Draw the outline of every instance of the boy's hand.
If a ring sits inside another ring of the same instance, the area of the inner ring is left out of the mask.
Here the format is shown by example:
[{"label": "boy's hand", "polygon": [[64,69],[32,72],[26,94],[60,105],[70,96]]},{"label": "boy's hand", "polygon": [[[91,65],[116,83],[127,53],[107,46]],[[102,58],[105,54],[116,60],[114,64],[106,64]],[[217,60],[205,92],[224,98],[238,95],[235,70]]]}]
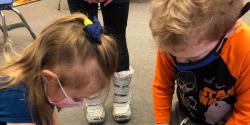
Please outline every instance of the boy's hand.
[{"label": "boy's hand", "polygon": [[161,124],[156,124],[159,125],[169,125],[169,123],[163,123]]}]

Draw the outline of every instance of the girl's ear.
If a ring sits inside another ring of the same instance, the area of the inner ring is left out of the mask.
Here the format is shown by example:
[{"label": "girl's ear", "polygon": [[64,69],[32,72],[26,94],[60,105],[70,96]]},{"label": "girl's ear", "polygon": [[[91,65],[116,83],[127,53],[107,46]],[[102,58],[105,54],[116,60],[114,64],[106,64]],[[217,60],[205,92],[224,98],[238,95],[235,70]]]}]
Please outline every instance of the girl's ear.
[{"label": "girl's ear", "polygon": [[57,79],[57,75],[54,73],[48,70],[42,70],[41,75],[42,79],[45,84],[49,84],[54,83]]}]

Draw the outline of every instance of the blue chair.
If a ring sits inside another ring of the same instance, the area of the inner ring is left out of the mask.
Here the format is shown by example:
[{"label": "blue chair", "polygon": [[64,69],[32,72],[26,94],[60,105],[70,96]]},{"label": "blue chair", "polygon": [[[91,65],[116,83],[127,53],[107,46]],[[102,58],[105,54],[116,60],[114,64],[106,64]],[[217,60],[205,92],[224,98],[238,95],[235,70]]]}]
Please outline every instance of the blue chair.
[{"label": "blue chair", "polygon": [[[26,27],[30,33],[34,40],[36,37],[35,33],[31,30],[31,29],[27,22],[23,16],[17,9],[13,8],[13,4],[14,0],[0,0],[0,16],[2,19],[2,25],[0,25],[0,28],[3,33],[4,41],[4,45],[7,41],[8,37],[8,31],[9,31],[16,28],[22,27]],[[6,25],[5,14],[4,16],[3,10],[10,10],[16,13],[20,18],[22,22],[9,25]]]}]

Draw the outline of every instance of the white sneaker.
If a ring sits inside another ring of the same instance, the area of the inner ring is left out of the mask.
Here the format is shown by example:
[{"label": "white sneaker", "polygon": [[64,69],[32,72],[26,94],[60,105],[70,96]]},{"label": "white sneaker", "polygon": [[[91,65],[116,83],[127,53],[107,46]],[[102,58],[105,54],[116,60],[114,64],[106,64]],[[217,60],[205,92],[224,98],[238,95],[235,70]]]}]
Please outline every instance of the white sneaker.
[{"label": "white sneaker", "polygon": [[131,78],[134,71],[131,67],[130,70],[126,71],[118,72],[114,74],[113,83],[114,83],[114,87],[113,104],[113,117],[115,121],[120,122],[125,122],[130,120],[131,118],[131,104],[130,106],[131,95],[129,90],[129,86],[131,81]]},{"label": "white sneaker", "polygon": [[103,124],[105,120],[105,111],[103,106],[102,105],[100,100],[98,96],[93,98],[92,97],[87,99],[86,100],[86,117],[89,124]]},{"label": "white sneaker", "polygon": [[132,113],[131,113],[130,98],[129,101],[128,101],[124,103],[120,103],[114,102],[113,105],[113,114],[112,112],[114,120],[118,122],[125,122],[130,120],[131,118]]}]

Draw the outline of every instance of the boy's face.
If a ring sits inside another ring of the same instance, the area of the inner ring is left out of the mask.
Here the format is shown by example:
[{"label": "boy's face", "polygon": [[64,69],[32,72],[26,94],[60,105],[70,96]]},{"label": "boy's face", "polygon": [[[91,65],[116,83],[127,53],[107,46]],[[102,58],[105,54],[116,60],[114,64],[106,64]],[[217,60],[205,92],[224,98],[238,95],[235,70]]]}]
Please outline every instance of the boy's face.
[{"label": "boy's face", "polygon": [[215,41],[211,41],[203,40],[194,44],[192,44],[184,43],[179,45],[168,47],[167,50],[170,54],[176,57],[177,62],[182,63],[188,63],[197,61],[203,58],[215,47],[218,42],[218,40]]}]

